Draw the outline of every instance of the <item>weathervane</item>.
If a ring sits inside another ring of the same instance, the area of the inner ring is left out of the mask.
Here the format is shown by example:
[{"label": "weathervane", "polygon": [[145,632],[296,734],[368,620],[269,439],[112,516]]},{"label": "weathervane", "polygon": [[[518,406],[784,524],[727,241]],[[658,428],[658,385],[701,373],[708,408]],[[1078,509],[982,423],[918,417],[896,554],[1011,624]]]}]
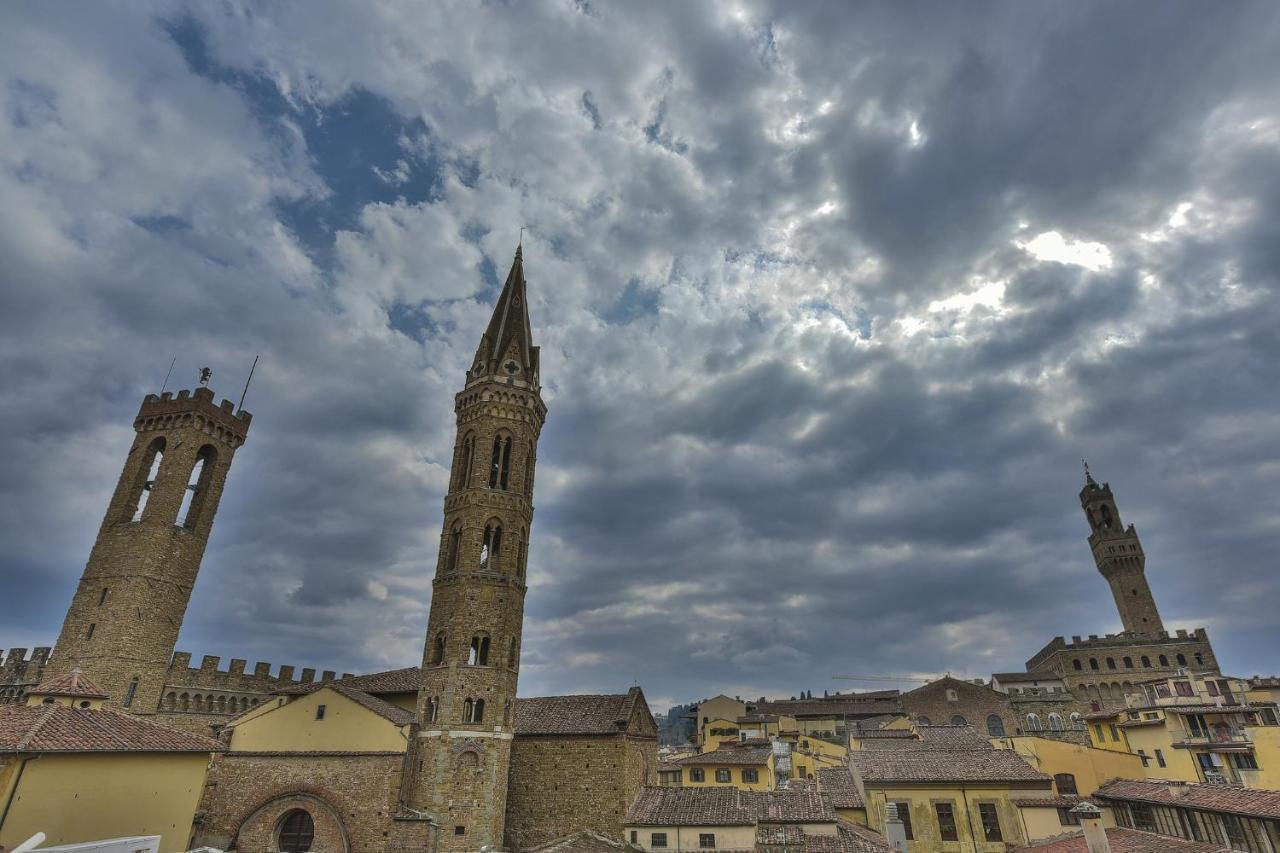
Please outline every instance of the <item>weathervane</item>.
[{"label": "weathervane", "polygon": [[202,367],[200,370],[200,375],[199,384],[203,386],[207,386],[212,376],[212,370],[208,367]]}]

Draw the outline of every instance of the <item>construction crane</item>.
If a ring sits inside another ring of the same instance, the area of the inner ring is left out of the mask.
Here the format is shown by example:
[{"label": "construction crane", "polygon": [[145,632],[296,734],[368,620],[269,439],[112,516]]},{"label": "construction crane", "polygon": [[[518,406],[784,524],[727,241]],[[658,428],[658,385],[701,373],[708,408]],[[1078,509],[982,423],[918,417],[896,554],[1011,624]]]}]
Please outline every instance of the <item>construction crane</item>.
[{"label": "construction crane", "polygon": [[904,682],[926,684],[936,680],[935,678],[901,677],[868,675],[864,676],[856,675],[837,675],[832,676],[833,679],[842,680],[873,682],[903,683]]}]

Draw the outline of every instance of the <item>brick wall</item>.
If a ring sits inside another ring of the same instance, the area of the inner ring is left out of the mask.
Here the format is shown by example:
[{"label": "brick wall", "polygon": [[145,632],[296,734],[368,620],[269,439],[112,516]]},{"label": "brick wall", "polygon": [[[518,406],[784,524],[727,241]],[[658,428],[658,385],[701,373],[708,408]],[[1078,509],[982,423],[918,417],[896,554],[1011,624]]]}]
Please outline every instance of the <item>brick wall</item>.
[{"label": "brick wall", "polygon": [[[1021,721],[1018,715],[1012,708],[1007,696],[988,687],[952,678],[944,678],[903,694],[901,698],[903,709],[914,718],[927,717],[932,724],[949,726],[956,715],[961,716],[980,733],[987,733],[987,717],[993,713],[1001,718],[1007,735],[1018,734]],[[949,691],[953,692],[955,699],[950,698]]]}]

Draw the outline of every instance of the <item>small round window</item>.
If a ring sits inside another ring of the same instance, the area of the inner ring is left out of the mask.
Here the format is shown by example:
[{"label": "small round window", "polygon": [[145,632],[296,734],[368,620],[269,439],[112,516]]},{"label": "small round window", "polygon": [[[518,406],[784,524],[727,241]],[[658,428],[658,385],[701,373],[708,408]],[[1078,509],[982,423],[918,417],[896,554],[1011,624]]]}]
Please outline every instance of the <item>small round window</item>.
[{"label": "small round window", "polygon": [[306,853],[311,850],[314,837],[314,820],[307,811],[300,809],[295,809],[288,812],[281,821],[278,836],[278,846],[281,853]]}]

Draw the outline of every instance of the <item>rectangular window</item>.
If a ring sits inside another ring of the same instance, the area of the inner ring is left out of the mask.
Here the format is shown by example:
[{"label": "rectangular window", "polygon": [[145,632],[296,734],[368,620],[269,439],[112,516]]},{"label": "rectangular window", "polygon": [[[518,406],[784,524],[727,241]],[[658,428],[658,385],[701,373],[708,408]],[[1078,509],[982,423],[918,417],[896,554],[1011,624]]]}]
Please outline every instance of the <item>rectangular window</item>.
[{"label": "rectangular window", "polygon": [[667,846],[667,834],[664,832],[652,832],[650,839],[650,849],[665,849]]},{"label": "rectangular window", "polygon": [[1158,766],[1162,768],[1167,767],[1167,764],[1163,754],[1162,750],[1158,749],[1154,749],[1154,753]]},{"label": "rectangular window", "polygon": [[1156,694],[1157,698],[1172,698],[1172,692],[1166,683],[1161,683],[1156,686]]},{"label": "rectangular window", "polygon": [[714,849],[716,846],[715,833],[699,833],[699,847],[703,849]]},{"label": "rectangular window", "polygon": [[703,768],[695,767],[690,769],[690,782],[705,782],[705,771]]},{"label": "rectangular window", "polygon": [[638,843],[638,830],[630,830],[630,841],[633,845]]},{"label": "rectangular window", "polygon": [[95,632],[96,624],[90,623],[87,629],[86,636],[86,640],[91,640]]},{"label": "rectangular window", "polygon": [[758,769],[742,769],[742,779],[743,783],[758,783],[759,779]]},{"label": "rectangular window", "polygon": [[731,770],[727,768],[717,768],[715,772],[715,779],[717,783],[731,783]]},{"label": "rectangular window", "polygon": [[102,606],[105,602],[108,596],[109,588],[104,587],[101,591],[100,599],[98,603],[99,606]]},{"label": "rectangular window", "polygon": [[1210,679],[1205,682],[1206,690],[1210,696],[1217,696],[1221,694],[1216,683]]},{"label": "rectangular window", "polygon": [[935,803],[935,810],[939,828],[939,838],[944,841],[958,841],[957,827],[955,822],[953,808],[951,803]]},{"label": "rectangular window", "polygon": [[1174,681],[1174,688],[1177,695],[1183,697],[1194,697],[1195,695],[1194,689],[1189,681]]},{"label": "rectangular window", "polygon": [[1153,811],[1151,805],[1145,803],[1133,802],[1130,805],[1134,827],[1133,828],[1150,832],[1155,832],[1156,828]]},{"label": "rectangular window", "polygon": [[1208,737],[1208,725],[1203,715],[1197,714],[1188,714],[1186,719],[1190,733],[1194,737]]},{"label": "rectangular window", "polygon": [[1137,754],[1140,758],[1144,768],[1149,766],[1150,758],[1145,752],[1144,750],[1138,750]]},{"label": "rectangular window", "polygon": [[903,825],[906,840],[913,840],[913,835],[910,814],[909,803],[904,801],[896,802],[898,816]]},{"label": "rectangular window", "polygon": [[1260,768],[1253,753],[1231,753],[1229,756],[1232,766],[1237,769],[1248,770],[1256,770]]},{"label": "rectangular window", "polygon": [[1080,821],[1079,816],[1072,812],[1070,808],[1057,808],[1061,826],[1080,826]]},{"label": "rectangular window", "polygon": [[138,684],[138,678],[135,677],[130,683],[127,689],[126,694],[122,703],[122,707],[129,708],[131,705],[135,695]]},{"label": "rectangular window", "polygon": [[978,806],[980,819],[985,839],[989,842],[1001,842],[1003,839],[996,805],[992,803],[979,803]]},{"label": "rectangular window", "polygon": [[1101,724],[1095,724],[1094,728],[1095,730],[1096,737],[1099,743],[1105,743],[1104,731]]},{"label": "rectangular window", "polygon": [[455,825],[454,832],[454,836],[461,836],[465,835],[465,826],[459,825]]},{"label": "rectangular window", "polygon": [[326,705],[322,704],[316,705],[315,715],[315,719],[319,721],[325,719]]},{"label": "rectangular window", "polygon": [[1115,724],[1110,724],[1110,733],[1113,740],[1118,743],[1120,742],[1120,736],[1118,728]]}]

